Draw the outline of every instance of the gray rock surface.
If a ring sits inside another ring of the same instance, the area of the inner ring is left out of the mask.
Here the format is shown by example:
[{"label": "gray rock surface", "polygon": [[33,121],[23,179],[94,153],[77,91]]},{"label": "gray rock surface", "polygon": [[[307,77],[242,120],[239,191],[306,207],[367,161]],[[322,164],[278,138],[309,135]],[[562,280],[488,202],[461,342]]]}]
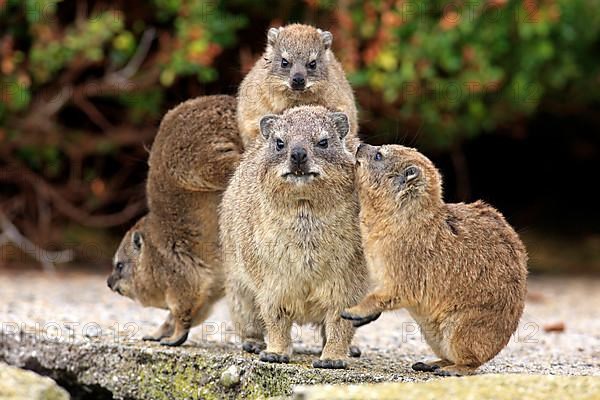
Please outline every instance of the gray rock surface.
[{"label": "gray rock surface", "polygon": [[[140,341],[142,335],[153,330],[165,317],[165,311],[143,308],[127,299],[111,293],[106,287],[105,276],[76,273],[48,275],[33,272],[14,274],[0,273],[0,360],[48,375],[70,390],[75,398],[85,398],[85,392],[120,398],[165,399],[188,398],[256,398],[291,394],[293,385],[325,383],[415,382],[439,379],[428,374],[413,372],[409,367],[414,361],[434,357],[419,333],[416,325],[404,311],[385,314],[377,321],[358,330],[355,341],[363,350],[363,357],[352,362],[346,371],[315,370],[310,366],[320,341],[318,331],[311,327],[295,327],[293,334],[296,353],[289,365],[273,365],[260,362],[256,356],[243,353],[232,330],[225,304],[219,303],[206,323],[193,329],[189,341],[181,348],[168,348]],[[512,373],[566,375],[600,375],[600,278],[532,277],[529,283],[530,296],[519,329],[505,350],[479,371],[483,374]],[[544,326],[561,322],[566,326],[564,332],[545,332]],[[233,375],[223,378],[234,365],[239,371],[239,384]]]},{"label": "gray rock surface", "polygon": [[71,397],[64,389],[60,387],[50,378],[44,377],[30,371],[26,371],[0,362],[0,399],[5,400],[67,400]]}]

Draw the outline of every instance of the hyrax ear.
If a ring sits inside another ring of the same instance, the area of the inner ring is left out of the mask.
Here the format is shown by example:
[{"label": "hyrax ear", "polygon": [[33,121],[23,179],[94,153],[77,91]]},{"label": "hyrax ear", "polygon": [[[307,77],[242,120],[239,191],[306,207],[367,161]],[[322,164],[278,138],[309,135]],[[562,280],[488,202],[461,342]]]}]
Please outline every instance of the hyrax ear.
[{"label": "hyrax ear", "polygon": [[259,123],[261,135],[266,139],[267,139],[271,136],[273,124],[280,118],[276,115],[268,114],[270,115],[266,115],[261,118]]},{"label": "hyrax ear", "polygon": [[279,34],[281,28],[270,28],[267,34],[268,42],[269,47],[274,45]]},{"label": "hyrax ear", "polygon": [[137,231],[134,231],[132,235],[132,244],[135,250],[139,251],[140,250],[141,250],[143,243],[143,238],[141,233]]},{"label": "hyrax ear", "polygon": [[341,112],[332,112],[331,116],[334,122],[336,130],[341,140],[348,134],[350,126],[349,125],[349,121],[348,117],[345,113]]},{"label": "hyrax ear", "polygon": [[318,30],[319,34],[320,33],[324,48],[327,49],[329,49],[331,47],[333,39],[333,35],[328,31],[323,31],[319,29]]}]

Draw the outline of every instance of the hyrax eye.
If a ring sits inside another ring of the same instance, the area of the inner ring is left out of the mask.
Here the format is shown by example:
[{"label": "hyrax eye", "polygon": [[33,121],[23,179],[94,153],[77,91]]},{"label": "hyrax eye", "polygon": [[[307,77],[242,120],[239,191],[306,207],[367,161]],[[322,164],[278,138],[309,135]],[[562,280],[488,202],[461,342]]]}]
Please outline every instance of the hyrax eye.
[{"label": "hyrax eye", "polygon": [[277,139],[276,142],[276,147],[278,151],[282,150],[284,147],[285,146],[283,141],[281,139]]},{"label": "hyrax eye", "polygon": [[115,267],[116,271],[118,272],[122,272],[123,268],[124,268],[124,266],[123,262],[117,262],[116,266]]},{"label": "hyrax eye", "polygon": [[322,139],[324,140],[320,140],[317,144],[318,147],[323,148],[327,148],[328,146],[328,139]]},{"label": "hyrax eye", "polygon": [[374,160],[379,161],[383,158],[382,154],[379,151],[375,154],[374,159]]},{"label": "hyrax eye", "polygon": [[289,61],[284,58],[282,58],[281,63],[281,67],[285,68],[289,66]]},{"label": "hyrax eye", "polygon": [[314,61],[309,62],[307,66],[308,68],[312,70],[316,69],[317,64],[316,60],[312,60]]},{"label": "hyrax eye", "polygon": [[419,170],[418,168],[414,166],[409,166],[411,167],[406,168],[404,172],[404,176],[405,176],[407,181],[411,180],[415,178],[419,175]]}]

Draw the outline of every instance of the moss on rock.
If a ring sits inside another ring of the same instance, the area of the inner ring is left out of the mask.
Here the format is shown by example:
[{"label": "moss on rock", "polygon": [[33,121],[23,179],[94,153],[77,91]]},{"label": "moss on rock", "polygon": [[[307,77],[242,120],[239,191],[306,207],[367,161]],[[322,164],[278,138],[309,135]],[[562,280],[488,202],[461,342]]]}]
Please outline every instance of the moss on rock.
[{"label": "moss on rock", "polygon": [[[169,348],[141,341],[115,342],[104,337],[82,340],[49,340],[41,336],[28,334],[10,335],[0,332],[0,359],[17,366],[33,369],[58,381],[63,382],[65,387],[82,387],[88,392],[100,391],[117,399],[150,399],[155,400],[170,399],[261,399],[276,396],[290,396],[295,385],[304,384],[348,383],[386,381],[404,379],[401,375],[389,373],[389,364],[382,366],[374,365],[366,359],[357,361],[350,370],[317,370],[311,367],[312,355],[294,355],[294,362],[286,365],[259,362],[256,356],[245,354],[236,346],[204,343],[191,343],[178,348]],[[239,383],[232,385],[222,384],[222,373],[233,366],[239,371]]]}]

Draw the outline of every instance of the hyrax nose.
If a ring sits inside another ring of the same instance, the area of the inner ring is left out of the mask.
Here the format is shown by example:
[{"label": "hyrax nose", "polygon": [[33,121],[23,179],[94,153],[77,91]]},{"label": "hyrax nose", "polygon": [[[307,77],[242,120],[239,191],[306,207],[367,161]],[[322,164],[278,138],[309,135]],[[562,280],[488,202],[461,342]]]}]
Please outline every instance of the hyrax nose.
[{"label": "hyrax nose", "polygon": [[305,85],[305,78],[302,73],[297,73],[293,75],[292,80],[292,87],[295,88],[303,88]]},{"label": "hyrax nose", "polygon": [[360,143],[357,148],[356,151],[355,156],[358,157],[360,152],[365,150],[367,146],[365,143]]},{"label": "hyrax nose", "polygon": [[305,148],[301,147],[297,147],[293,149],[292,148],[291,157],[292,163],[297,167],[303,166],[307,161],[307,153]]},{"label": "hyrax nose", "polygon": [[107,280],[107,285],[112,291],[113,287],[113,282],[114,284],[112,277],[113,276],[109,276],[109,278]]}]

